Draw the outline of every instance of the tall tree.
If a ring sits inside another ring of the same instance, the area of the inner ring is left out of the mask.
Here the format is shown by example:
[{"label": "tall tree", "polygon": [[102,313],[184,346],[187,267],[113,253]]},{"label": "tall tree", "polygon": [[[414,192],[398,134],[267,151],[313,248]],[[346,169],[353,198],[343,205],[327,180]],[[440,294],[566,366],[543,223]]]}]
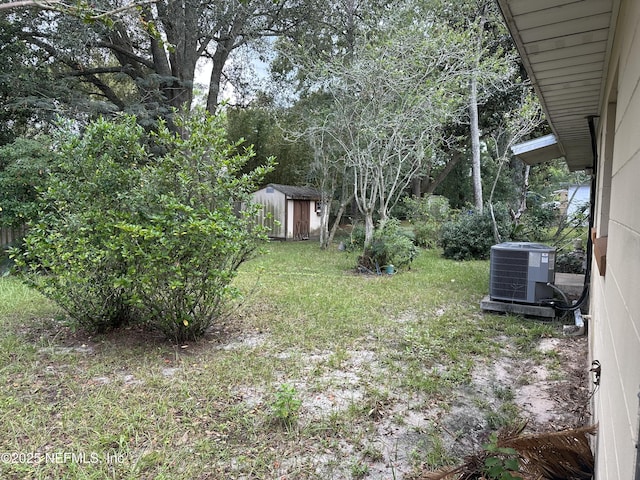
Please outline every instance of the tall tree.
[{"label": "tall tree", "polygon": [[[213,3],[196,0],[159,0],[153,3],[143,3],[135,9],[123,10],[115,17],[102,17],[97,21],[82,22],[66,13],[32,10],[11,14],[12,22],[20,25],[20,39],[34,51],[46,55],[51,68],[56,70],[58,78],[80,94],[64,100],[76,100],[74,108],[100,113],[118,111],[132,112],[150,119],[168,115],[171,109],[189,109],[193,103],[196,68],[203,57],[211,64],[211,73],[206,86],[207,108],[213,112],[217,107],[228,61],[235,50],[263,38],[285,34],[306,22],[305,9],[315,7],[314,1],[278,0],[227,0]],[[97,8],[110,11],[118,6],[114,1],[97,1]],[[60,99],[50,99],[53,104]]]},{"label": "tall tree", "polygon": [[[528,85],[522,85],[520,102],[510,111],[503,112],[502,119],[502,128],[494,130],[495,135],[490,138],[491,150],[494,154],[498,167],[487,202],[489,206],[494,228],[494,241],[499,244],[501,240],[494,211],[494,196],[501,172],[512,158],[511,148],[523,140],[543,124],[545,120],[541,107]],[[526,201],[528,192],[530,167],[526,165],[524,171],[517,206],[510,211],[512,218],[516,224],[527,208]]]},{"label": "tall tree", "polygon": [[[484,202],[482,175],[481,150],[484,138],[494,126],[493,114],[508,105],[503,99],[514,92],[510,84],[518,72],[518,65],[516,52],[496,5],[492,0],[427,0],[422,6],[437,15],[439,21],[447,24],[457,35],[458,51],[464,50],[465,66],[458,72],[461,84],[465,84],[467,112],[457,124],[449,125],[446,129],[456,133],[451,136],[454,140],[445,146],[443,156],[452,160],[439,169],[439,174],[433,178],[439,183],[463,160],[470,156],[471,176],[473,191],[473,204],[478,211],[482,211]],[[462,125],[466,125],[466,132],[461,130]]]},{"label": "tall tree", "polygon": [[472,160],[472,173],[475,209],[479,212],[483,212],[484,200],[482,185],[480,144],[482,135],[478,110],[480,105],[486,103],[494,92],[506,88],[512,78],[515,65],[515,56],[504,50],[500,43],[500,34],[506,32],[495,3],[490,0],[474,0],[461,3],[460,9],[466,16],[466,39],[469,45],[468,72],[469,95],[468,99],[469,119]]},{"label": "tall tree", "polygon": [[35,124],[45,122],[51,118],[54,112],[50,109],[42,108],[43,103],[41,99],[43,93],[49,94],[55,94],[55,89],[52,84],[54,74],[46,64],[46,58],[35,55],[26,45],[19,41],[20,27],[8,21],[0,15],[0,63],[2,67],[0,74],[0,146],[11,142],[18,137],[27,133],[29,127]]}]

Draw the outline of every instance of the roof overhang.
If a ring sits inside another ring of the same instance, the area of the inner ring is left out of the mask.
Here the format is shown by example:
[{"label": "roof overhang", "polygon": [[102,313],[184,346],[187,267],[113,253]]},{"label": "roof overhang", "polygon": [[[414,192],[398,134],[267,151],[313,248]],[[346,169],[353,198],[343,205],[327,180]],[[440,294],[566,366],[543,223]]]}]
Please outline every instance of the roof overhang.
[{"label": "roof overhang", "polygon": [[529,165],[533,165],[545,162],[553,159],[557,159],[563,157],[563,153],[556,139],[555,135],[552,134],[527,141],[512,147],[513,154]]},{"label": "roof overhang", "polygon": [[[593,167],[593,158],[588,117],[598,117],[601,106],[608,62],[611,49],[615,22],[619,6],[619,0],[497,0],[501,10],[557,141],[557,147],[572,171]],[[552,155],[547,160],[557,158],[557,151],[548,148],[544,150]],[[545,152],[541,151],[536,158],[536,164],[539,160]]]}]

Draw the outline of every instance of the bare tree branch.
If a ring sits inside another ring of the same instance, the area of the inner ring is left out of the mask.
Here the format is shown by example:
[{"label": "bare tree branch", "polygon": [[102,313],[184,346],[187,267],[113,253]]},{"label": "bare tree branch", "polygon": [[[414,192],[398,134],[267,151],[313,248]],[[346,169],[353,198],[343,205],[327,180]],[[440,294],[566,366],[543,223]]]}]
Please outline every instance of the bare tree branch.
[{"label": "bare tree branch", "polygon": [[80,18],[86,21],[98,21],[106,18],[115,16],[121,13],[140,6],[155,3],[159,0],[145,0],[134,2],[131,4],[123,6],[110,10],[102,11],[88,7],[84,8],[77,5],[66,3],[60,0],[18,0],[0,3],[0,11],[32,7],[66,14]]}]

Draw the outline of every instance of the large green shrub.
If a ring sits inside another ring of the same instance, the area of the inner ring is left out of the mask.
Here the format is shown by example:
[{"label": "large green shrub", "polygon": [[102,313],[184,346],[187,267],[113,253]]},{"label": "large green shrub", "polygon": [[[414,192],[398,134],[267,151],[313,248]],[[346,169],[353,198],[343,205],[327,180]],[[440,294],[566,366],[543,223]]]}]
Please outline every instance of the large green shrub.
[{"label": "large green shrub", "polygon": [[109,245],[116,232],[114,225],[131,205],[130,193],[138,184],[142,167],[151,158],[143,144],[144,132],[131,117],[126,117],[115,123],[99,120],[89,125],[81,137],[67,130],[60,135],[56,169],[53,168],[41,202],[45,209],[38,220],[32,223],[23,247],[23,253],[15,258],[17,265],[27,267],[27,282],[59,304],[81,326],[90,330],[101,331],[120,326],[135,317],[127,290],[118,285],[116,280],[127,274],[127,266],[116,250]]},{"label": "large green shrub", "polygon": [[[494,227],[491,215],[488,208],[481,214],[472,210],[461,212],[453,219],[445,223],[442,228],[441,241],[444,256],[455,260],[484,259],[489,258],[491,246],[495,245]],[[498,228],[502,241],[508,241],[511,227],[508,212],[503,208],[494,208]]]},{"label": "large green shrub", "polygon": [[[261,167],[248,174],[238,173],[252,153],[237,155],[238,148],[225,140],[223,118],[198,114],[179,124],[180,135],[163,126],[149,139],[133,117],[123,117],[116,121],[99,120],[89,125],[82,136],[73,137],[61,147],[60,167],[52,176],[45,198],[48,209],[27,236],[20,262],[29,267],[31,284],[57,302],[82,326],[102,331],[132,321],[157,330],[176,341],[197,338],[218,318],[226,301],[236,292],[229,286],[240,264],[252,255],[266,238],[264,230],[254,224],[256,209],[249,201],[256,182],[270,167]],[[145,146],[151,140],[155,155]]]}]

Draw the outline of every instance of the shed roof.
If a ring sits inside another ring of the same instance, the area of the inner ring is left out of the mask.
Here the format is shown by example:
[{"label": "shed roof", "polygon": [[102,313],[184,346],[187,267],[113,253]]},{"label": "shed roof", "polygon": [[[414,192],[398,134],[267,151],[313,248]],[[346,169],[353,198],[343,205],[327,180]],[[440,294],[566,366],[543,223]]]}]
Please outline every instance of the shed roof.
[{"label": "shed roof", "polygon": [[320,200],[321,196],[320,191],[312,187],[302,186],[294,186],[278,184],[271,183],[266,186],[271,187],[279,191],[284,194],[288,197],[295,200]]},{"label": "shed roof", "polygon": [[598,116],[612,42],[614,25],[620,0],[498,0],[499,5],[558,143],[558,147],[572,171],[592,167],[591,139],[587,117]]}]

